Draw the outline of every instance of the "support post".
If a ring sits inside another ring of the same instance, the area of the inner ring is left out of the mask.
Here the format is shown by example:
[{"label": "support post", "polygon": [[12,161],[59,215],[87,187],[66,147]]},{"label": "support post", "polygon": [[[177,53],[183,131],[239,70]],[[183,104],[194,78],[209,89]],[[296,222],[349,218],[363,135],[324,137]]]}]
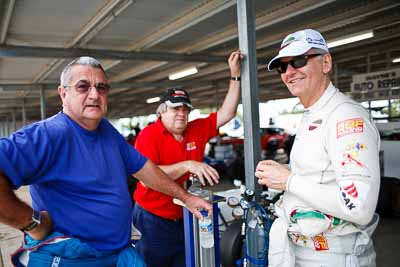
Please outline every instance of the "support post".
[{"label": "support post", "polygon": [[10,134],[9,125],[9,121],[8,114],[5,119],[5,136],[9,136]]},{"label": "support post", "polygon": [[16,122],[16,112],[14,108],[11,115],[12,123],[12,125],[11,132],[15,132],[17,130],[16,127],[17,129]]},{"label": "support post", "polygon": [[43,86],[41,86],[40,89],[40,96],[41,112],[41,118],[43,121],[46,117],[46,105],[45,94],[45,90]]},{"label": "support post", "polygon": [[254,0],[238,0],[237,5],[238,27],[239,47],[245,58],[242,63],[241,70],[241,86],[243,110],[244,128],[244,144],[245,166],[245,179],[246,187],[255,191],[256,200],[259,200],[260,194],[260,186],[257,182],[254,174],[257,164],[260,160],[261,156],[259,124],[259,93],[257,75],[257,65],[256,50],[255,29]]},{"label": "support post", "polygon": [[25,103],[25,99],[23,99],[22,102],[22,126],[25,126],[26,124],[26,110]]}]

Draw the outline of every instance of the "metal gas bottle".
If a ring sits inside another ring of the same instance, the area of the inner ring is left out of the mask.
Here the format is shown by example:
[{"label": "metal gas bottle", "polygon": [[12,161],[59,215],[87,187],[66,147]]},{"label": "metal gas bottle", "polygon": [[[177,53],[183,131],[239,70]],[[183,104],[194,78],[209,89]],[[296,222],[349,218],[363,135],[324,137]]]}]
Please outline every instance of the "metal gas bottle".
[{"label": "metal gas bottle", "polygon": [[246,242],[246,259],[247,267],[255,267],[268,266],[268,259],[269,237],[268,235],[270,226],[269,220],[266,216],[265,212],[259,205],[255,205],[248,209],[245,217],[246,223],[246,232],[245,236]]}]

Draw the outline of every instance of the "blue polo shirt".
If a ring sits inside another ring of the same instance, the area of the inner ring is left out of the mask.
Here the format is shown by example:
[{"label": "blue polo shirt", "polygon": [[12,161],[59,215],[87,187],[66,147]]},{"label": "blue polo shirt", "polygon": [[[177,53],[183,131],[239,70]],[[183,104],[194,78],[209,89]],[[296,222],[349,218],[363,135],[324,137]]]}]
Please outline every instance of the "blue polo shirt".
[{"label": "blue polo shirt", "polygon": [[78,238],[99,250],[117,250],[126,245],[130,239],[131,223],[131,202],[127,186],[126,177],[135,173],[143,167],[147,159],[141,155],[130,145],[123,138],[107,120],[102,119],[97,129],[93,131],[88,131],[80,126],[63,113],[59,113],[49,119],[30,125],[16,132],[8,138],[0,138],[0,170],[6,174],[15,188],[25,185],[30,185],[30,191],[34,208],[38,210],[47,210],[54,221],[54,230]]}]

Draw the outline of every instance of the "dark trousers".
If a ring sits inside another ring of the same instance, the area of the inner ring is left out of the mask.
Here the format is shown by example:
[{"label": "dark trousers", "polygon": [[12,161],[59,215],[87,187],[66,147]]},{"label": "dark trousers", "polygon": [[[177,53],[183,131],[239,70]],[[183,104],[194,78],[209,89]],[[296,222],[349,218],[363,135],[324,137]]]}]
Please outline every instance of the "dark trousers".
[{"label": "dark trousers", "polygon": [[185,267],[184,227],[183,220],[175,221],[162,218],[151,213],[145,210],[136,203],[133,212],[133,223],[137,229],[141,232],[142,237],[136,244],[136,248],[143,258],[148,267]]}]

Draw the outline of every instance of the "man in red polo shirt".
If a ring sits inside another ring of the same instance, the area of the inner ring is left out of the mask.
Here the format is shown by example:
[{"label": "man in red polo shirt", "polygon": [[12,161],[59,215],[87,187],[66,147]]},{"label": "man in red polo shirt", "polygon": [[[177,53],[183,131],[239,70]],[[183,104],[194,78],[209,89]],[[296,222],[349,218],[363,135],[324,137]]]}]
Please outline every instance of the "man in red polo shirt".
[{"label": "man in red polo shirt", "polygon": [[[203,185],[208,184],[213,185],[218,182],[219,176],[217,170],[202,162],[205,146],[209,139],[218,134],[218,128],[228,122],[235,116],[240,97],[240,60],[244,57],[239,51],[235,51],[230,56],[228,60],[231,76],[228,92],[222,105],[218,111],[211,113],[208,117],[188,122],[188,116],[193,107],[186,91],[181,89],[170,89],[164,95],[162,102],[157,109],[158,120],[153,124],[143,129],[136,140],[136,149],[150,159],[179,184],[183,187],[184,183],[189,177],[190,173],[195,174]],[[182,208],[174,204],[171,197],[147,187],[142,183],[138,183],[134,196],[136,203],[133,214],[133,223],[142,234],[142,238],[135,247],[144,258],[148,267],[185,267],[185,257]]]}]

